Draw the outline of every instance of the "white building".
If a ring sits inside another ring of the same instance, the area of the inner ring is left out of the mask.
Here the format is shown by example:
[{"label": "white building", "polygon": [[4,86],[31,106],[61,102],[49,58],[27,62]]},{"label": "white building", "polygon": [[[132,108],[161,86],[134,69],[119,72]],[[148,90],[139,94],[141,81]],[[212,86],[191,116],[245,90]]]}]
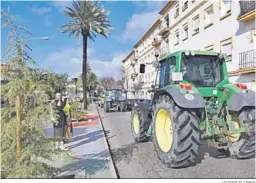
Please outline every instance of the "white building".
[{"label": "white building", "polygon": [[[248,87],[255,90],[255,70],[256,66],[255,35],[255,1],[239,1],[223,0],[205,1],[169,1],[159,13],[162,16],[149,30],[134,47],[137,49],[139,58],[136,64],[151,62],[154,58],[155,51],[156,52],[160,53],[160,58],[166,55],[167,52],[171,53],[180,50],[206,50],[226,53],[228,56],[226,61],[230,78],[230,82],[241,82],[246,83]],[[147,65],[146,73],[141,76],[144,83],[140,93],[140,98],[150,98],[146,92],[149,86],[149,83],[153,83],[153,77],[149,77],[153,74],[155,77],[156,72],[152,66]]]}]

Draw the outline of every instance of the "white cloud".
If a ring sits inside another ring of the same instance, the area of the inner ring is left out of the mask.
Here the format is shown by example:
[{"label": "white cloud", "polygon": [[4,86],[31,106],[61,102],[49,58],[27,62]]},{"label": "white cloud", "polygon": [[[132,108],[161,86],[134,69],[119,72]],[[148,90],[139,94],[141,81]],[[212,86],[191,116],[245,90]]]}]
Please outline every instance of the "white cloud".
[{"label": "white cloud", "polygon": [[133,14],[133,15],[128,21],[126,24],[125,30],[122,36],[123,39],[126,40],[138,40],[138,38],[142,37],[145,32],[152,26],[155,21],[159,18],[158,11],[153,11],[155,12],[150,12],[138,14]]},{"label": "white cloud", "polygon": [[41,7],[39,8],[32,8],[32,12],[33,11],[38,14],[42,16],[52,11],[52,8],[48,7]]},{"label": "white cloud", "polygon": [[63,12],[64,11],[66,7],[70,7],[72,5],[72,1],[54,1],[50,3],[52,5],[56,8],[61,12]]},{"label": "white cloud", "polygon": [[124,31],[122,36],[123,40],[132,40],[136,41],[146,33],[149,28],[153,25],[156,20],[160,17],[159,12],[164,6],[167,2],[168,1],[133,1],[133,3],[138,13],[133,14],[126,24],[125,31]]},{"label": "white cloud", "polygon": [[37,14],[42,17],[46,26],[51,26],[52,24],[50,12],[52,11],[52,8],[50,7],[42,7],[38,8],[34,7],[33,8],[29,7],[29,9],[30,9]]},{"label": "white cloud", "polygon": [[[70,76],[75,77],[77,77],[82,71],[82,47],[78,47],[80,48],[66,48],[60,51],[53,52],[49,54],[44,64],[48,66],[49,67],[54,68],[53,71],[56,72],[67,72]],[[120,71],[122,63],[122,60],[127,56],[128,52],[128,51],[123,53],[115,54],[111,60],[109,61],[102,60],[95,58],[94,57],[94,50],[88,48],[88,61],[92,69],[92,71],[96,73],[98,77],[119,77],[121,73]]]},{"label": "white cloud", "polygon": [[113,57],[111,61],[95,60],[91,60],[89,63],[92,69],[92,71],[96,73],[98,77],[112,77],[116,78],[120,77],[121,73],[122,60],[127,56],[129,52],[127,52],[129,51],[117,54]]}]

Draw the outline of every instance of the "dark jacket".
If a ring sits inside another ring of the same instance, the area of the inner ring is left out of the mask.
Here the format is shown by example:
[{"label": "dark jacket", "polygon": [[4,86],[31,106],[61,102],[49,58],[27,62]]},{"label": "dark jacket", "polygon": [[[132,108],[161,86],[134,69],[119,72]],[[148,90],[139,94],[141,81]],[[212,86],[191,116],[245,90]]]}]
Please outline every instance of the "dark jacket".
[{"label": "dark jacket", "polygon": [[62,102],[60,106],[57,105],[58,101],[56,101],[54,102],[55,106],[55,110],[57,110],[57,117],[58,121],[57,125],[55,122],[53,125],[54,128],[58,128],[63,127],[67,124],[66,115],[63,109],[64,109],[65,105],[66,105],[67,99],[65,99],[64,102]]}]

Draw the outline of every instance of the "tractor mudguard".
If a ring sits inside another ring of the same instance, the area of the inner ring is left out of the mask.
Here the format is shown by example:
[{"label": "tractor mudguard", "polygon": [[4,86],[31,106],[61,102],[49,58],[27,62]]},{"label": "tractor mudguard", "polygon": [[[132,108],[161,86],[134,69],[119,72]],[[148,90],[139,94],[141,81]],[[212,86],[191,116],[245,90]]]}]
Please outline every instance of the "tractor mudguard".
[{"label": "tractor mudguard", "polygon": [[255,92],[249,90],[248,93],[233,93],[229,100],[227,101],[228,109],[228,110],[235,111],[239,111],[244,107],[255,107]]},{"label": "tractor mudguard", "polygon": [[180,107],[184,108],[188,108],[195,109],[204,108],[205,106],[205,102],[202,96],[198,93],[190,93],[188,94],[179,92],[179,91],[174,88],[161,88],[161,89],[157,91],[154,95],[154,97],[152,101],[152,105],[154,103],[157,98],[161,95],[165,94],[169,94],[177,105]]}]

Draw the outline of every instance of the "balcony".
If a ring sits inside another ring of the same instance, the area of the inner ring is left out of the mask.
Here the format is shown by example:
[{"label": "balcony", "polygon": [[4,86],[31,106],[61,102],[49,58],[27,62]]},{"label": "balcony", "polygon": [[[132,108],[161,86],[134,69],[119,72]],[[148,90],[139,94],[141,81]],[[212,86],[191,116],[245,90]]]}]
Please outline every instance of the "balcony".
[{"label": "balcony", "polygon": [[162,41],[160,38],[154,38],[153,43],[152,41],[152,46],[156,47],[160,45]]},{"label": "balcony", "polygon": [[138,73],[132,73],[131,76],[132,79],[135,79],[138,75]]},{"label": "balcony", "polygon": [[251,20],[255,19],[256,14],[255,7],[255,1],[239,1],[240,5],[240,13],[237,19],[240,22],[247,22]]},{"label": "balcony", "polygon": [[169,27],[168,27],[166,22],[162,22],[162,23],[159,29],[161,31],[157,34],[160,36],[163,36],[169,33]]},{"label": "balcony", "polygon": [[240,53],[239,54],[239,69],[240,73],[244,73],[255,72],[256,66],[256,50],[251,50],[246,52]]},{"label": "balcony", "polygon": [[159,59],[160,57],[160,59],[169,54],[169,46],[164,46],[166,47],[161,48],[160,53]]}]

